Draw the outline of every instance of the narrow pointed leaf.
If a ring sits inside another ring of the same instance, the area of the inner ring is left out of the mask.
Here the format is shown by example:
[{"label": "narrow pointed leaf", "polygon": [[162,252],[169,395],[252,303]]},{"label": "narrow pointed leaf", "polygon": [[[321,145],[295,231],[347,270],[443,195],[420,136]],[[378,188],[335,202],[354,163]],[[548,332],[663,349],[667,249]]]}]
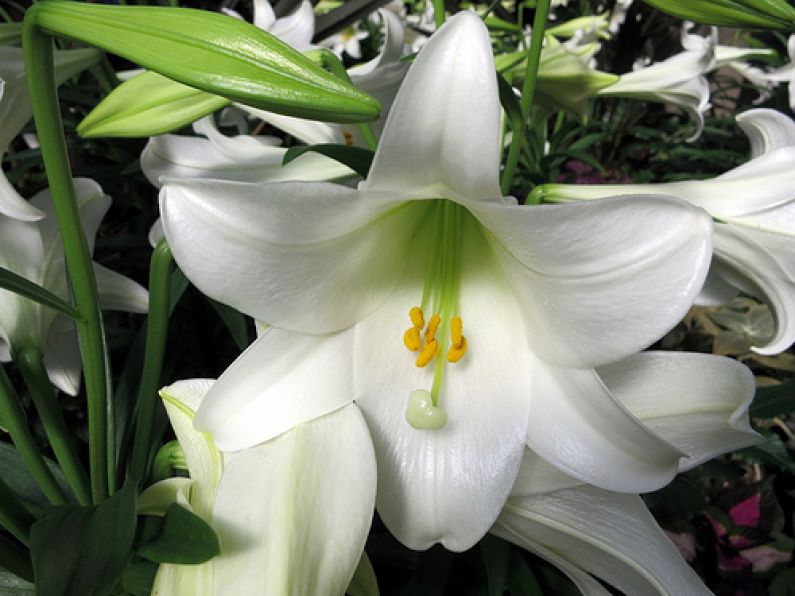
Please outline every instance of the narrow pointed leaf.
[{"label": "narrow pointed leaf", "polygon": [[85,137],[147,137],[166,133],[182,127],[229,104],[230,100],[177,82],[151,71],[147,71],[126,81],[113,90],[78,126],[78,133]]},{"label": "narrow pointed leaf", "polygon": [[753,402],[750,408],[751,415],[755,417],[768,418],[779,416],[787,415],[795,411],[795,380],[791,380],[787,382],[777,385],[762,387],[758,388]]},{"label": "narrow pointed leaf", "polygon": [[101,596],[109,594],[126,565],[131,551],[135,529],[135,508],[136,484],[128,483],[123,489],[99,505],[91,507],[69,506],[54,507],[46,511],[41,520],[33,524],[31,531],[31,551],[36,580],[37,593],[49,596]]},{"label": "narrow pointed leaf", "polygon": [[26,14],[26,22],[49,34],[78,40],[117,54],[176,81],[244,104],[294,116],[341,122],[372,120],[378,116],[380,109],[377,101],[314,64],[300,53],[271,35],[244,21],[213,12],[181,8],[137,6],[111,6],[54,0],[33,5]]},{"label": "narrow pointed leaf", "polygon": [[200,518],[176,503],[169,507],[164,518],[161,532],[154,540],[140,547],[137,552],[143,557],[154,562],[193,565],[205,562],[219,554],[220,550],[218,538],[210,526]]},{"label": "narrow pointed leaf", "polygon": [[53,309],[71,318],[78,320],[82,319],[80,313],[73,307],[59,297],[44,288],[13,272],[4,268],[0,267],[0,287],[25,297],[29,299]]},{"label": "narrow pointed leaf", "polygon": [[347,166],[364,178],[367,177],[373,158],[374,154],[371,150],[352,146],[333,144],[315,144],[317,145],[294,147],[289,148],[284,156],[282,165],[286,165],[307,152],[314,152],[319,153],[335,160]]},{"label": "narrow pointed leaf", "polygon": [[693,21],[700,24],[757,29],[791,29],[795,24],[795,8],[789,6],[785,0],[645,0],[645,2],[661,11],[676,17]]}]

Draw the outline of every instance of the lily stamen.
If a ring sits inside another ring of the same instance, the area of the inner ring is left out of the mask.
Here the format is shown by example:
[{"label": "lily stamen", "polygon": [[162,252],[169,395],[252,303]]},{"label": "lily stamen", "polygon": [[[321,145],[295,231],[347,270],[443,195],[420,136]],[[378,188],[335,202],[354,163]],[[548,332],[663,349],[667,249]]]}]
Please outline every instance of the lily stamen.
[{"label": "lily stamen", "polygon": [[426,340],[422,350],[416,360],[416,367],[425,367],[433,358],[436,354],[439,347],[436,339],[429,339],[431,340]]}]

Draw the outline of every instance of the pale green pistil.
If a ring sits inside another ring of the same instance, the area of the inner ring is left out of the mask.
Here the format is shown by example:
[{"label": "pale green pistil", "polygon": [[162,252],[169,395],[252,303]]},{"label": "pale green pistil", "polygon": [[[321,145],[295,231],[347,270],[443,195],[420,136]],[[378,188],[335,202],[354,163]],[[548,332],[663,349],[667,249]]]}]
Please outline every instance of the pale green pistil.
[{"label": "pale green pistil", "polygon": [[[434,430],[441,428],[447,423],[447,414],[438,406],[446,362],[454,363],[462,358],[467,349],[467,342],[462,333],[463,325],[459,314],[461,266],[462,232],[464,218],[470,216],[464,207],[445,199],[435,199],[429,210],[432,223],[430,228],[431,240],[427,254],[426,277],[420,306],[413,307],[409,313],[412,326],[404,333],[404,344],[411,352],[418,352],[415,363],[419,367],[424,367],[434,361],[434,378],[430,391],[419,389],[411,394],[406,414],[407,421],[416,429]],[[425,312],[434,313],[425,323]]]}]

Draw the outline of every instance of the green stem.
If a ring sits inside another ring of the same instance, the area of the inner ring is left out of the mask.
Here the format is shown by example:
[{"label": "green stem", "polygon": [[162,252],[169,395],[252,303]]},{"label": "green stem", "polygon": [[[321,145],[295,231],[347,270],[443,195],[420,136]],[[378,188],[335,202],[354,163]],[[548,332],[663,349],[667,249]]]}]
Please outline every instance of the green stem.
[{"label": "green stem", "polygon": [[80,221],[66,149],[54,80],[53,47],[52,38],[38,30],[30,15],[36,11],[29,11],[23,26],[24,60],[35,122],[58,223],[64,245],[64,252],[74,303],[83,318],[77,322],[87,397],[90,475],[92,499],[96,504],[104,500],[113,489],[115,464],[112,460],[113,451],[108,449],[112,434],[109,424],[110,398],[105,340],[96,284],[87,242]]},{"label": "green stem", "polygon": [[144,366],[142,374],[136,419],[136,428],[129,471],[131,477],[140,480],[145,479],[150,463],[150,444],[157,404],[157,391],[160,386],[160,380],[165,349],[169,316],[171,271],[173,260],[167,241],[163,239],[158,244],[151,257],[149,280],[149,304]]},{"label": "green stem", "polygon": [[0,525],[7,530],[16,538],[25,545],[29,546],[29,536],[30,528],[35,520],[28,510],[21,504],[18,497],[4,481],[0,478]]},{"label": "green stem", "polygon": [[30,555],[28,551],[20,547],[11,540],[0,534],[0,565],[17,576],[27,581],[34,582],[34,575]]},{"label": "green stem", "polygon": [[88,478],[83,467],[75,444],[64,418],[55,393],[47,376],[40,350],[34,347],[26,347],[15,354],[14,361],[22,374],[56,457],[73,491],[81,505],[91,505],[91,496]]},{"label": "green stem", "polygon": [[0,366],[0,423],[8,432],[27,469],[52,505],[68,504],[65,494],[47,465],[27,425],[26,416],[18,397],[2,366]]},{"label": "green stem", "polygon": [[445,20],[445,11],[444,0],[433,0],[435,26],[437,30],[444,24]]},{"label": "green stem", "polygon": [[527,129],[527,121],[530,113],[540,59],[545,27],[549,12],[550,0],[538,0],[534,17],[530,47],[528,54],[520,102],[522,121],[519,130],[513,130],[512,139],[501,183],[501,189],[504,195],[509,193],[518,161],[522,143]]}]

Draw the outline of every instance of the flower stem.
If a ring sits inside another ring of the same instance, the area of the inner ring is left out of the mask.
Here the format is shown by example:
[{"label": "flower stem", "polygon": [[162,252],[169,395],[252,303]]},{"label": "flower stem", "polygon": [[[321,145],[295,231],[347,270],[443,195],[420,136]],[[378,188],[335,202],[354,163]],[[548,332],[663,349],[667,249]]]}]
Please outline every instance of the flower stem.
[{"label": "flower stem", "polygon": [[151,257],[149,280],[149,308],[148,312],[145,357],[137,409],[135,434],[129,470],[130,476],[139,480],[145,479],[150,464],[149,460],[151,436],[157,404],[157,391],[159,387],[166,342],[170,301],[170,284],[173,259],[167,241],[163,238],[158,244]]},{"label": "flower stem", "polygon": [[81,505],[91,505],[91,496],[88,478],[80,461],[77,449],[66,423],[44,366],[41,352],[36,347],[26,347],[15,354],[14,361],[22,374],[56,457],[74,493]]},{"label": "flower stem", "polygon": [[507,194],[510,190],[522,145],[525,135],[535,87],[546,23],[548,17],[550,0],[538,0],[534,17],[530,47],[528,54],[520,102],[522,120],[519,130],[513,130],[512,139],[501,182],[501,189],[503,194]]},{"label": "flower stem", "polygon": [[58,505],[67,504],[67,500],[63,491],[45,462],[27,425],[26,416],[18,397],[2,366],[0,366],[0,423],[8,432],[27,469],[51,504]]},{"label": "flower stem", "polygon": [[437,30],[444,24],[445,20],[445,11],[444,0],[433,0],[435,26]]},{"label": "flower stem", "polygon": [[24,58],[34,117],[46,171],[54,203],[57,220],[64,244],[64,252],[74,304],[84,319],[77,322],[87,397],[90,476],[92,499],[95,503],[102,502],[115,488],[115,463],[112,455],[113,429],[109,427],[113,417],[108,415],[112,410],[107,365],[106,346],[95,278],[87,243],[80,221],[66,149],[54,80],[53,47],[52,38],[38,29],[29,11],[23,26]]},{"label": "flower stem", "polygon": [[35,520],[31,513],[22,505],[17,496],[5,482],[0,478],[0,525],[26,546],[29,546],[29,534],[30,528]]}]

